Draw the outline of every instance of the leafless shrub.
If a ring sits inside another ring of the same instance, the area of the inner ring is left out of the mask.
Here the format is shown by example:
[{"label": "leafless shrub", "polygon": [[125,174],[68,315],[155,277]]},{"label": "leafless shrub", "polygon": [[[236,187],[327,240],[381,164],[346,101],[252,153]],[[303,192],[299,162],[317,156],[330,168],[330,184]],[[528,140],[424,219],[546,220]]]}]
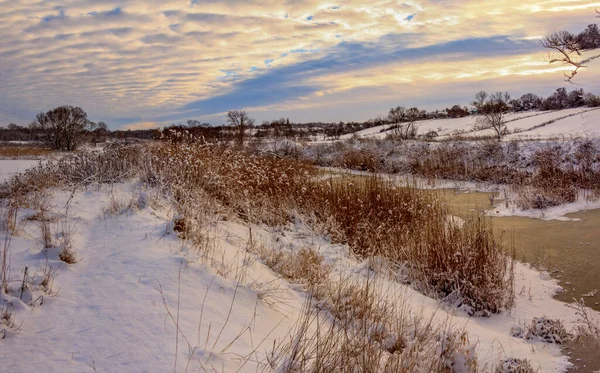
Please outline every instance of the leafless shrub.
[{"label": "leafless shrub", "polygon": [[583,298],[578,299],[574,299],[574,303],[566,304],[566,306],[572,308],[575,312],[578,318],[578,323],[575,328],[575,332],[579,335],[591,337],[600,342],[600,324],[598,320],[594,320],[592,316],[590,315],[589,310],[585,305],[585,302]]},{"label": "leafless shrub", "polygon": [[374,140],[362,139],[354,145],[350,142],[339,142],[328,145],[314,145],[303,151],[303,157],[321,166],[341,167],[362,170],[409,173],[432,180],[441,179],[482,182],[507,185],[515,190],[518,207],[530,209],[540,209],[573,201],[577,196],[579,190],[584,190],[589,198],[600,197],[600,159],[597,154],[595,141],[589,139],[575,140],[571,150],[571,143],[555,143],[551,146],[544,146],[531,154],[523,150],[515,140],[508,143],[480,139],[476,142],[458,141],[448,141],[433,143],[416,142],[408,143],[395,143],[389,140]]},{"label": "leafless shrub", "polygon": [[[438,178],[465,181],[492,182],[502,184],[521,184],[528,174],[524,171],[511,167],[505,161],[508,155],[506,150],[497,142],[484,141],[475,146],[465,143],[444,143],[430,149],[426,148],[418,149],[407,154],[411,165],[411,173],[432,179]],[[518,156],[515,149],[510,151],[512,157]]]},{"label": "leafless shrub", "polygon": [[573,170],[566,170],[561,167],[561,151],[557,148],[549,148],[536,151],[533,156],[533,164],[537,167],[537,171],[533,175],[530,186],[518,186],[515,188],[517,195],[517,204],[520,208],[529,209],[542,209],[567,203],[574,202],[577,198],[577,183],[575,183]]}]

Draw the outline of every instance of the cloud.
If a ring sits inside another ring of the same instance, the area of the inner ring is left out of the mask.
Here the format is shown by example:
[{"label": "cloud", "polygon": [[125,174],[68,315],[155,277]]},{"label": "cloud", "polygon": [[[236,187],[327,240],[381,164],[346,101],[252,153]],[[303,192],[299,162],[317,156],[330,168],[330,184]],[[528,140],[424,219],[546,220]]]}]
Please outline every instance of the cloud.
[{"label": "cloud", "polygon": [[161,123],[149,121],[151,122],[139,122],[128,124],[122,127],[122,129],[127,130],[139,130],[152,129],[159,128]]},{"label": "cloud", "polygon": [[[559,29],[577,31],[594,21],[594,8],[600,4],[582,0],[533,0],[525,3],[514,0],[498,0],[493,3],[476,0],[376,0],[370,1],[346,0],[335,3],[312,0],[287,1],[259,0],[148,1],[144,0],[46,0],[42,1],[0,0],[0,110],[23,122],[29,121],[36,112],[65,104],[82,106],[94,120],[103,120],[113,127],[130,123],[179,121],[194,115],[215,115],[232,108],[243,107],[268,115],[268,110],[308,111],[319,105],[342,105],[342,101],[370,111],[349,93],[359,91],[371,101],[388,99],[388,92],[408,84],[420,84],[433,97],[438,91],[435,86],[484,81],[521,73],[521,79],[562,83],[562,74],[547,67],[534,38]],[[518,61],[540,61],[541,65],[518,67]]]},{"label": "cloud", "polygon": [[325,89],[333,88],[333,85],[319,84],[319,78],[366,70],[380,71],[382,67],[398,61],[408,65],[407,69],[435,60],[453,64],[483,56],[494,57],[526,53],[536,48],[536,42],[528,40],[512,40],[505,36],[466,39],[428,46],[411,48],[405,46],[405,41],[411,35],[388,35],[375,42],[364,43],[344,42],[329,50],[326,55],[297,63],[270,69],[256,77],[245,79],[233,84],[232,89],[226,93],[187,104],[183,108],[190,115],[208,115],[242,107],[250,107],[265,106],[287,101],[291,99],[304,97]]}]

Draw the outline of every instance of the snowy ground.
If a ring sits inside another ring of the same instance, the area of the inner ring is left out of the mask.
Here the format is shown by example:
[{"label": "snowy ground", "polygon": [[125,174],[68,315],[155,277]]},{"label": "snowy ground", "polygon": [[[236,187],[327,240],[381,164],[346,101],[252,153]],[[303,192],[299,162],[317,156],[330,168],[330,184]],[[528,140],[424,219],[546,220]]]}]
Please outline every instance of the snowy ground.
[{"label": "snowy ground", "polygon": [[[259,261],[250,259],[244,249],[249,241],[248,233],[251,227],[254,240],[292,250],[309,245],[319,250],[337,273],[352,273],[360,277],[367,273],[366,263],[357,262],[349,256],[347,246],[331,244],[323,237],[300,224],[281,229],[252,226],[233,220],[212,223],[210,230],[213,250],[210,261],[191,249],[172,232],[172,211],[137,187],[129,184],[76,192],[65,215],[70,191],[53,191],[52,209],[60,218],[51,228],[57,232],[65,221],[74,226],[78,263],[68,265],[59,261],[51,250],[43,254],[37,221],[24,220],[19,236],[13,238],[10,247],[12,295],[5,298],[14,305],[21,330],[8,332],[0,350],[3,372],[146,372],[185,371],[189,360],[189,371],[256,372],[276,341],[285,340],[298,317],[305,295],[299,287],[286,282]],[[527,357],[540,372],[563,372],[570,365],[557,346],[538,340],[527,340],[511,337],[511,326],[529,323],[533,317],[544,316],[561,319],[569,330],[577,320],[574,311],[552,297],[560,287],[547,275],[518,263],[515,278],[516,305],[511,311],[485,318],[472,318],[395,282],[387,284],[415,310],[466,329],[471,343],[476,343],[480,366],[489,368],[503,357]],[[18,299],[25,266],[32,273],[39,272],[48,265],[56,269],[53,297],[34,290],[25,292],[25,301],[43,295],[43,304],[32,307]],[[128,202],[135,207],[115,216],[106,215],[110,199]],[[19,220],[35,212],[30,210],[21,210]],[[182,333],[178,339],[173,320],[177,320]],[[266,290],[265,283],[275,290]],[[598,320],[600,315],[591,311]]]},{"label": "snowy ground", "polygon": [[9,160],[3,159],[5,160],[0,160],[0,183],[7,180],[16,173],[22,172],[31,167],[35,166],[40,162],[37,160]]},{"label": "snowy ground", "polygon": [[[585,136],[600,136],[600,109],[579,108],[556,111],[512,113],[505,117],[506,125],[510,133],[505,139],[540,139]],[[477,119],[476,115],[462,118],[428,120],[415,122],[419,136],[434,130],[438,135],[437,139],[444,139],[456,134],[462,134],[470,136],[485,136],[494,135],[493,130],[474,131]],[[388,133],[386,129],[391,126],[383,125],[359,131],[354,134],[348,134],[341,137],[341,139],[348,139],[355,135],[359,137],[374,138],[384,138]],[[542,125],[551,121],[556,121],[550,124]]]}]

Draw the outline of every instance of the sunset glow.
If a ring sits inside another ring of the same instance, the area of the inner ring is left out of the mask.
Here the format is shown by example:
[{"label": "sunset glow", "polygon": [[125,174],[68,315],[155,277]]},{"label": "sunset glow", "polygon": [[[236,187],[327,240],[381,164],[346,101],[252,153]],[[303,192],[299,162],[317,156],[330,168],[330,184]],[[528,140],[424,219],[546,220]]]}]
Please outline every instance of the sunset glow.
[{"label": "sunset glow", "polygon": [[[600,2],[572,0],[492,1],[417,0],[413,1],[316,1],[180,0],[146,1],[137,0],[57,1],[4,0],[0,6],[0,126],[12,121],[22,124],[29,122],[36,112],[65,104],[82,106],[94,120],[105,120],[112,129],[158,126],[191,118],[221,123],[227,110],[244,108],[258,120],[287,116],[296,121],[317,120],[363,120],[386,112],[391,105],[414,105],[441,109],[453,104],[467,104],[477,90],[508,90],[515,95],[531,92],[547,95],[556,88],[565,85],[561,66],[549,64],[547,53],[539,46],[538,37],[563,29],[577,32],[596,21],[594,8],[600,8]],[[576,83],[588,91],[600,93],[598,68],[589,67]]]}]

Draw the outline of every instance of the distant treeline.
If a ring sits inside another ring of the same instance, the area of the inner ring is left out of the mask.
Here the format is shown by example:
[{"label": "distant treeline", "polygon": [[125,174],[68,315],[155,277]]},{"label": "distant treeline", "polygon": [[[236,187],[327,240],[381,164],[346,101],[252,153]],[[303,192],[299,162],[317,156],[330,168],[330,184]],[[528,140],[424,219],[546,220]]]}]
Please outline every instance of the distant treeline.
[{"label": "distant treeline", "polygon": [[[90,142],[100,142],[105,141],[108,139],[126,139],[130,138],[141,139],[153,139],[161,137],[161,129],[148,129],[146,130],[118,130],[112,131],[108,130],[104,131],[100,131],[96,130],[87,132],[87,137]],[[41,132],[28,126],[21,126],[11,122],[6,128],[0,127],[0,141],[36,141],[40,140]]]},{"label": "distant treeline", "polygon": [[[286,118],[263,122],[259,125],[252,125],[248,132],[249,137],[258,138],[273,137],[299,140],[317,137],[332,138],[338,138],[342,135],[377,126],[398,123],[397,119],[390,114],[386,116],[382,115],[362,122],[311,122],[295,123]],[[211,143],[228,142],[234,140],[237,131],[229,125],[212,125],[195,120],[189,120],[185,123],[175,123],[161,129],[119,130],[110,131],[105,124],[100,122],[102,130],[90,130],[86,136],[90,142],[100,142],[112,139],[120,140],[131,139],[167,139],[176,140],[192,136],[197,139]],[[600,107],[600,101],[599,96],[576,89],[569,92],[566,88],[560,88],[546,98],[530,93],[525,94],[518,98],[510,100],[508,107],[509,111],[516,112],[535,110],[559,110],[586,106],[591,107]],[[448,118],[458,118],[476,114],[476,109],[458,105],[442,110],[429,111],[411,108],[405,112],[412,113],[412,120],[422,120]],[[40,137],[40,133],[33,125],[21,126],[11,122],[6,128],[0,127],[0,141],[37,141]],[[390,113],[399,108],[405,108],[400,107],[391,109]]]}]

